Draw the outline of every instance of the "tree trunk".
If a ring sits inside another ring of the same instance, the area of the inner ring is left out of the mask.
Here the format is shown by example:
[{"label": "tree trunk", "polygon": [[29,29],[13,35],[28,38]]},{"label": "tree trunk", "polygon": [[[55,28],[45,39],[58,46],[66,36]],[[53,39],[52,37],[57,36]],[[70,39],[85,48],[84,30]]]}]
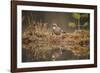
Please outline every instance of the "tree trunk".
[{"label": "tree trunk", "polygon": [[78,30],[80,30],[80,19],[78,19]]}]

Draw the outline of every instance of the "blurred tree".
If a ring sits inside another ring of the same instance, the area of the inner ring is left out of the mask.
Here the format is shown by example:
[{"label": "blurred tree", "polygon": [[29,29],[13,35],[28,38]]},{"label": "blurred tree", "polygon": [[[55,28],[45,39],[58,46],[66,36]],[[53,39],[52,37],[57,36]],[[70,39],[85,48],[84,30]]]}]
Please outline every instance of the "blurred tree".
[{"label": "blurred tree", "polygon": [[80,13],[72,13],[72,17],[76,19],[78,23],[77,23],[79,31],[80,29],[80,20],[81,16]]},{"label": "blurred tree", "polygon": [[82,14],[81,15],[81,21],[80,19],[81,23],[83,29],[87,29],[88,31],[90,22],[90,17],[88,13],[84,13]]}]

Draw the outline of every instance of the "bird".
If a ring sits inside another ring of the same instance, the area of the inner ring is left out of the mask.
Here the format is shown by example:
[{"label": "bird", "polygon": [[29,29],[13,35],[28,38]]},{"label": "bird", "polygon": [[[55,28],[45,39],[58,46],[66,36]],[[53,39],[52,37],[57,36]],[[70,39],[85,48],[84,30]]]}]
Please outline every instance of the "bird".
[{"label": "bird", "polygon": [[53,23],[53,28],[52,26],[53,32],[54,34],[59,35],[64,31],[55,23]]}]

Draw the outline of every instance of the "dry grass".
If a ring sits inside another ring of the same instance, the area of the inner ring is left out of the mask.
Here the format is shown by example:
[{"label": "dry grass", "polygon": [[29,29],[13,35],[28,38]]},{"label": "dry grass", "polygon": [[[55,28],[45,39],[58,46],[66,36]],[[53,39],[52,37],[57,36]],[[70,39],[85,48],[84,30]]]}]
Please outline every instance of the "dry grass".
[{"label": "dry grass", "polygon": [[[79,58],[83,56],[83,59],[88,59],[89,51],[89,32],[85,30],[76,30],[75,32],[71,33],[63,33],[60,35],[56,35],[52,33],[54,32],[50,31],[52,29],[47,28],[47,23],[38,23],[36,24],[38,25],[34,25],[37,23],[34,24],[28,25],[30,26],[26,28],[26,29],[22,34],[22,48],[25,49],[29,50],[31,52],[29,53],[28,54],[32,53],[31,54],[32,58],[33,59],[37,61],[44,60],[55,60],[70,59],[81,59]],[[64,54],[63,56],[65,56],[64,58],[60,58],[62,57],[63,50],[64,50],[64,52],[70,51],[71,53],[67,55],[68,54]],[[70,55],[71,55],[70,58],[66,58]]]}]

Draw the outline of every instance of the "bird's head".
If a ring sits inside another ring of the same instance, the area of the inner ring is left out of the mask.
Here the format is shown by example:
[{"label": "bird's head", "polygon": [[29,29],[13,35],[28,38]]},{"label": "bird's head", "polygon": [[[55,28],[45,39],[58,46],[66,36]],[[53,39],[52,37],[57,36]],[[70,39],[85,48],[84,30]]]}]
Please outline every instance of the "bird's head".
[{"label": "bird's head", "polygon": [[57,27],[57,24],[55,23],[51,24],[54,26],[52,27]]},{"label": "bird's head", "polygon": [[52,25],[54,30],[55,28],[56,30],[57,25],[58,24],[54,23]]}]

